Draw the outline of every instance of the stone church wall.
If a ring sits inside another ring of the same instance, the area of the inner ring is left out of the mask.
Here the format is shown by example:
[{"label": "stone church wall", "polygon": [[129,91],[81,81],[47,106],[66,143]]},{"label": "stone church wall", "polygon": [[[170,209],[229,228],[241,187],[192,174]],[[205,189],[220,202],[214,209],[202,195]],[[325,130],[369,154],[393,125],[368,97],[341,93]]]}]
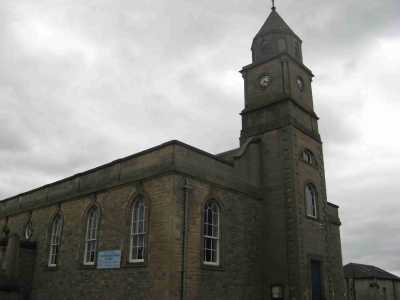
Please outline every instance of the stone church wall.
[{"label": "stone church wall", "polygon": [[[36,258],[32,292],[32,300],[61,299],[164,299],[180,299],[181,286],[182,238],[184,188],[185,180],[183,175],[171,174],[125,185],[57,204],[8,217],[8,227],[11,232],[23,235],[25,225],[30,218],[34,229],[32,238],[37,244]],[[189,300],[211,299],[255,299],[263,299],[263,294],[259,262],[263,254],[256,241],[261,239],[262,225],[261,201],[212,183],[190,177],[189,182],[191,187],[187,201],[188,205],[189,232],[187,236],[186,269],[184,288]],[[90,267],[82,265],[86,216],[87,209],[95,203],[100,207],[101,213],[98,238],[98,251],[122,249],[122,261],[120,269],[110,270],[100,270],[95,267]],[[149,211],[148,256],[144,265],[129,265],[127,258],[130,217],[129,208],[134,198],[139,192],[148,198]],[[221,267],[205,267],[202,262],[202,229],[203,207],[208,199],[215,199],[221,205]],[[52,219],[58,213],[62,213],[64,224],[57,268],[51,268],[47,266],[48,257],[49,229]],[[6,220],[1,219],[2,226]]]},{"label": "stone church wall", "polygon": [[[263,257],[262,261],[264,272],[264,288],[268,296],[272,285],[282,285],[286,296],[289,300],[289,275],[294,276],[295,274],[289,272],[289,266],[295,264],[292,258],[295,253],[292,249],[296,249],[295,238],[288,239],[288,233],[292,237],[296,234],[293,230],[289,233],[289,221],[286,220],[288,194],[292,191],[286,187],[290,174],[287,167],[289,145],[288,140],[283,137],[282,129],[268,131],[262,136],[263,144],[263,175],[264,206],[263,210],[266,215],[264,228],[267,228],[264,233],[264,237],[260,242],[266,254]],[[295,221],[291,218],[290,222]]]},{"label": "stone church wall", "polygon": [[[311,295],[311,260],[321,261],[322,271],[322,286],[324,295],[328,295],[330,291],[328,276],[329,272],[327,235],[327,203],[323,173],[323,165],[321,144],[317,142],[307,135],[298,130],[293,129],[292,134],[293,140],[293,146],[292,159],[295,165],[293,177],[295,184],[295,195],[298,218],[298,227],[300,231],[298,248],[299,254],[300,276],[304,279],[300,282],[304,285],[302,288],[310,298]],[[305,197],[305,188],[309,184],[314,184],[318,196],[317,205],[317,219],[312,218],[307,216],[306,212]],[[316,161],[314,165],[310,165],[304,162],[302,158],[302,154],[305,149],[311,150],[314,155]]]},{"label": "stone church wall", "polygon": [[[176,299],[177,281],[175,269],[176,265],[175,249],[169,246],[174,219],[175,201],[174,188],[174,176],[170,175],[143,182],[143,191],[150,201],[149,249],[148,262],[143,266],[136,266],[127,264],[127,246],[129,234],[129,205],[132,198],[140,189],[140,185],[134,184],[127,185],[103,192],[96,195],[91,195],[57,205],[34,210],[32,214],[32,222],[34,230],[32,239],[37,241],[37,256],[33,284],[32,299],[42,300],[49,299]],[[97,203],[101,210],[98,251],[122,249],[122,261],[121,268],[116,270],[100,270],[82,265],[82,260],[85,220],[84,216],[87,209],[93,202]],[[49,227],[52,217],[59,211],[63,214],[64,224],[58,264],[56,268],[47,268]],[[8,225],[11,232],[21,233],[28,219],[29,213],[24,213],[9,218]]]},{"label": "stone church wall", "polygon": [[[325,181],[324,163],[322,145],[306,134],[296,129],[294,136],[293,155],[293,160],[296,164],[294,177],[296,181],[296,195],[299,218],[299,226],[302,230],[301,238],[299,241],[299,248],[301,261],[304,266],[302,276],[307,279],[305,289],[311,285],[310,274],[310,259],[321,260],[323,271],[323,286],[325,294],[329,295],[329,299],[335,299],[339,300],[343,299],[345,293],[344,286],[340,237],[340,220],[338,214],[338,207],[331,204],[327,201],[327,197]],[[316,220],[306,217],[305,206],[305,187],[308,183],[312,183],[317,188],[318,202],[318,219]],[[306,164],[302,159],[302,154],[305,149],[311,150],[315,157],[316,163],[313,165]]]},{"label": "stone church wall", "polygon": [[328,231],[329,259],[329,269],[331,277],[332,295],[334,300],[342,300],[345,293],[345,289],[344,274],[342,266],[343,265],[342,260],[341,237],[340,232],[340,222],[338,214],[338,207],[332,204],[328,203],[328,210],[329,226]]},{"label": "stone church wall", "polygon": [[[189,213],[189,228],[187,260],[188,267],[187,282],[187,299],[194,300],[208,300],[212,299],[227,300],[254,300],[263,299],[262,278],[261,273],[262,267],[260,263],[263,253],[259,243],[254,242],[262,239],[262,222],[264,217],[261,208],[262,200],[256,200],[242,194],[220,188],[198,180],[190,181],[192,188],[189,199],[190,204]],[[202,245],[201,234],[203,213],[202,209],[206,201],[214,198],[221,207],[221,265],[217,267],[202,265]]]}]

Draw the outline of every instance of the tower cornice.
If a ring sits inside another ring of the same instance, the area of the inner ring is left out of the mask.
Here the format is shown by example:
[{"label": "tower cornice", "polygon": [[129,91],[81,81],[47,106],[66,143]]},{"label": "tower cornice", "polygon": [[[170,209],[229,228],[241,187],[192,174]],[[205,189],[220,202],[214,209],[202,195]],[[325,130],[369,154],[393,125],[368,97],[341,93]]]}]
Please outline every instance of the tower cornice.
[{"label": "tower cornice", "polygon": [[317,120],[319,120],[319,116],[313,111],[309,109],[308,109],[297,102],[297,101],[290,97],[284,96],[284,97],[277,99],[277,100],[264,105],[261,105],[257,107],[250,108],[246,108],[241,111],[240,115],[242,115],[260,110],[264,109],[277,104],[289,101],[304,112],[313,117]]},{"label": "tower cornice", "polygon": [[297,60],[287,52],[284,52],[265,60],[258,62],[252,63],[243,67],[242,70],[238,71],[241,73],[243,73],[256,67],[269,62],[280,58],[287,58],[291,60],[294,63],[306,71],[311,77],[315,77],[311,70],[302,63]]}]

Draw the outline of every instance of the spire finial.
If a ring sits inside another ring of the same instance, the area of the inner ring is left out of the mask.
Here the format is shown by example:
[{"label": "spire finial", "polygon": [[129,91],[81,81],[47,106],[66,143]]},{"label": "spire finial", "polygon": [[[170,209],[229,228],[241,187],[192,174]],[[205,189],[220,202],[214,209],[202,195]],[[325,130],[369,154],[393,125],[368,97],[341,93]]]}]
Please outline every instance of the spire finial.
[{"label": "spire finial", "polygon": [[276,11],[274,10],[276,10],[275,4],[275,0],[272,0],[272,10]]}]

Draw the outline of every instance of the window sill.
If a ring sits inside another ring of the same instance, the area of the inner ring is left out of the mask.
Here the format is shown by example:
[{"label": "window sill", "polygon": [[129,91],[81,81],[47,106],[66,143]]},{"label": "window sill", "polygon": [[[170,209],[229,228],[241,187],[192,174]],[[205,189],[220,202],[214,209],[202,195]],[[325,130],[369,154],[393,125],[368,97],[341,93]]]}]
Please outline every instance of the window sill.
[{"label": "window sill", "polygon": [[128,262],[130,261],[126,262],[123,266],[120,267],[123,268],[143,268],[147,267],[147,262],[143,261],[133,262]]},{"label": "window sill", "polygon": [[57,271],[59,270],[59,266],[57,265],[53,266],[45,265],[44,268],[45,271]]},{"label": "window sill", "polygon": [[90,270],[97,269],[97,265],[96,264],[90,265],[86,265],[82,263],[81,263],[79,267],[79,269]]},{"label": "window sill", "polygon": [[322,220],[318,217],[307,216],[306,214],[306,219],[310,220],[311,221],[317,223],[322,224],[324,223],[320,221]]},{"label": "window sill", "polygon": [[202,265],[202,269],[212,271],[224,271],[224,269],[222,265],[220,264],[216,265],[218,264],[209,264],[202,262],[201,265]]}]

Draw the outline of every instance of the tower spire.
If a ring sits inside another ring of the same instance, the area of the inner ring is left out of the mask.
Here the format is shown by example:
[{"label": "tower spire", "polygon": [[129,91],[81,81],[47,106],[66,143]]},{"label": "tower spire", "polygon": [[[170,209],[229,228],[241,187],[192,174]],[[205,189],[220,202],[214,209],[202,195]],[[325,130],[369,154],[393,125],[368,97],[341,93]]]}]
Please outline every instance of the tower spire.
[{"label": "tower spire", "polygon": [[255,37],[252,45],[253,59],[253,63],[264,61],[277,55],[283,53],[288,53],[300,62],[302,62],[301,53],[301,40],[292,30],[277,12],[275,5],[275,0],[271,0],[273,7],[267,19]]}]

